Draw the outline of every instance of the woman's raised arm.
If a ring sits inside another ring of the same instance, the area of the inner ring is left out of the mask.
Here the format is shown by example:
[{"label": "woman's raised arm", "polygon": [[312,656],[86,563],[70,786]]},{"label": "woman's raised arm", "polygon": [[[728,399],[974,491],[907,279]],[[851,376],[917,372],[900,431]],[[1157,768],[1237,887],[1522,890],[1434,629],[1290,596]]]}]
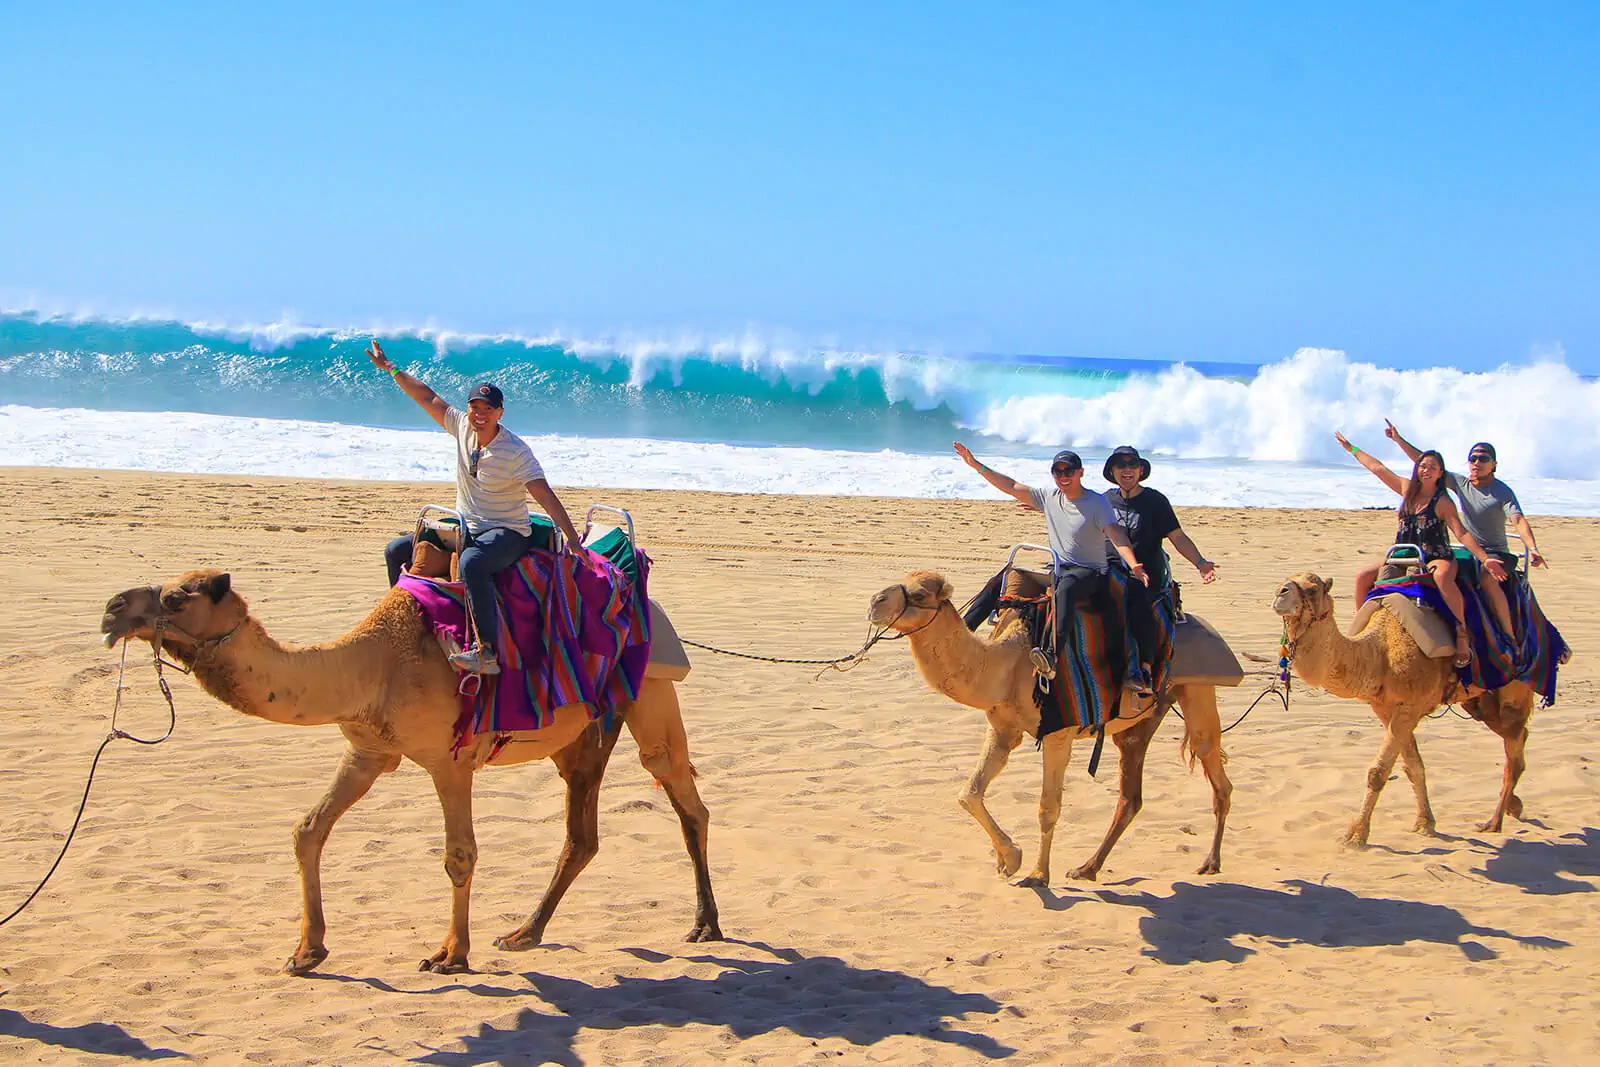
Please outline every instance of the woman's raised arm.
[{"label": "woman's raised arm", "polygon": [[1365,467],[1399,495],[1404,496],[1408,486],[1408,481],[1396,474],[1375,458],[1354,446],[1339,432],[1335,430],[1334,435],[1339,444],[1343,447]]}]

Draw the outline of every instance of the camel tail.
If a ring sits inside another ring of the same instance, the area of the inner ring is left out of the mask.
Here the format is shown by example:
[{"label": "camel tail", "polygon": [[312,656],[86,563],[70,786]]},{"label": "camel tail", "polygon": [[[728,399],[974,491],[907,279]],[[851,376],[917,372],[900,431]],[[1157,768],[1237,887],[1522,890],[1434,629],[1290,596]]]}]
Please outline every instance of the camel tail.
[{"label": "camel tail", "polygon": [[[1180,742],[1180,760],[1186,762],[1189,773],[1193,774],[1202,754],[1193,743],[1193,739],[1186,732]],[[1222,749],[1219,741],[1217,745],[1217,751],[1220,762],[1226,763],[1230,760],[1226,752]]]}]

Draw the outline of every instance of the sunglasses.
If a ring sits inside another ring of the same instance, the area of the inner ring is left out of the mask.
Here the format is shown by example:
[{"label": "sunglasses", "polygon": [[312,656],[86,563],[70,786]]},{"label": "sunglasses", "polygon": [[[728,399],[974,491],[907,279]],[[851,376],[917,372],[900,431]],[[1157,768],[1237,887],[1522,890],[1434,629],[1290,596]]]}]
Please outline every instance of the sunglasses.
[{"label": "sunglasses", "polygon": [[1483,454],[1473,454],[1468,457],[1469,463],[1483,463],[1494,462],[1493,457]]},{"label": "sunglasses", "polygon": [[1128,459],[1122,459],[1111,463],[1112,469],[1138,468],[1142,465],[1138,460]]},{"label": "sunglasses", "polygon": [[468,472],[469,477],[476,478],[480,460],[482,455],[482,447],[472,450],[469,457]]},{"label": "sunglasses", "polygon": [[1058,477],[1065,477],[1083,469],[1080,467],[1053,466],[1051,470],[1052,475]]}]

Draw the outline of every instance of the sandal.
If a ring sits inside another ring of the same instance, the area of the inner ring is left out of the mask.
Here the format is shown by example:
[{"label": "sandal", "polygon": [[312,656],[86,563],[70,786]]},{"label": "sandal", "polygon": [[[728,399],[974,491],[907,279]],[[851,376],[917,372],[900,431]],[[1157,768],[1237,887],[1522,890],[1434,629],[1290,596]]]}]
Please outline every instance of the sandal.
[{"label": "sandal", "polygon": [[1464,669],[1470,666],[1472,661],[1472,656],[1468,634],[1464,627],[1458,627],[1456,637],[1456,653],[1452,664],[1458,669]]}]

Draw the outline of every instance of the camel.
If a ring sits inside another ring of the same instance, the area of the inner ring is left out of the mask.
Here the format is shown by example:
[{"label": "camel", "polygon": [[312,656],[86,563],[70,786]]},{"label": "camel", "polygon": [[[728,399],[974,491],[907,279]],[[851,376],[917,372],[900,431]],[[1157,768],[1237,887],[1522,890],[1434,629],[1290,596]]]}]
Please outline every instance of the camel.
[{"label": "camel", "polygon": [[[1025,735],[1037,737],[1041,718],[1033,699],[1034,675],[1025,623],[1017,611],[1003,611],[988,640],[970,631],[952,602],[953,588],[938,572],[914,570],[902,583],[890,586],[871,599],[868,621],[906,636],[918,671],[932,688],[957,702],[984,711],[988,727],[979,765],[958,800],[991,837],[999,873],[1008,879],[1021,867],[1022,851],[992,817],[983,800],[987,791]],[[1185,725],[1183,749],[1202,763],[1212,791],[1215,826],[1210,849],[1196,874],[1220,873],[1222,840],[1233,787],[1226,773],[1215,687],[1173,678],[1164,699],[1147,699],[1105,726],[1119,749],[1119,797],[1110,827],[1096,852],[1068,877],[1094,881],[1118,840],[1142,807],[1143,768],[1147,749],[1167,709],[1175,703],[1182,707]],[[1016,886],[1048,887],[1053,833],[1059,817],[1064,776],[1074,740],[1093,737],[1093,730],[1067,727],[1043,737],[1043,784],[1039,806],[1040,846],[1035,866]],[[1013,571],[1010,591],[1035,596],[1044,586],[1024,572]],[[1126,692],[1123,708],[1136,698]]]},{"label": "camel", "polygon": [[[1440,706],[1462,696],[1450,658],[1429,658],[1400,621],[1385,608],[1379,608],[1354,638],[1343,633],[1333,618],[1332,580],[1307,572],[1294,575],[1280,588],[1272,607],[1283,618],[1292,667],[1298,677],[1336,696],[1366,701],[1385,728],[1385,741],[1367,774],[1364,806],[1343,837],[1346,844],[1359,848],[1367,845],[1372,813],[1398,756],[1415,795],[1418,810],[1414,830],[1427,836],[1437,833],[1427,790],[1425,769],[1414,734],[1420,721]],[[1526,765],[1524,755],[1535,692],[1527,683],[1515,682],[1500,689],[1471,696],[1462,701],[1463,708],[1503,739],[1506,757],[1501,793],[1493,815],[1477,827],[1482,832],[1501,832],[1505,815],[1521,818],[1522,802],[1514,791]]]},{"label": "camel", "polygon": [[[297,726],[337,725],[349,744],[329,790],[293,829],[303,908],[299,944],[282,969],[292,975],[307,975],[328,957],[320,880],[321,853],[335,823],[382,776],[408,757],[430,774],[442,805],[445,828],[445,870],[452,887],[451,923],[440,950],[420,962],[420,970],[449,974],[469,971],[469,896],[477,855],[470,808],[474,773],[480,765],[505,766],[550,757],[566,784],[566,838],[554,875],[533,916],[494,944],[511,952],[536,947],[565,892],[599,849],[597,792],[619,732],[591,721],[587,704],[561,705],[548,728],[515,734],[498,749],[494,735],[478,735],[454,753],[458,679],[410,593],[394,587],[350,633],[328,644],[289,648],[272,639],[223,572],[197,569],[158,586],[131,588],[110,598],[100,627],[108,646],[129,639],[145,640],[186,666],[205,691],[247,715]],[[696,790],[679,703],[672,681],[647,677],[636,700],[617,713],[639,745],[641,762],[666,792],[679,818],[695,877],[698,909],[687,941],[722,940],[707,862],[708,812]]]}]

